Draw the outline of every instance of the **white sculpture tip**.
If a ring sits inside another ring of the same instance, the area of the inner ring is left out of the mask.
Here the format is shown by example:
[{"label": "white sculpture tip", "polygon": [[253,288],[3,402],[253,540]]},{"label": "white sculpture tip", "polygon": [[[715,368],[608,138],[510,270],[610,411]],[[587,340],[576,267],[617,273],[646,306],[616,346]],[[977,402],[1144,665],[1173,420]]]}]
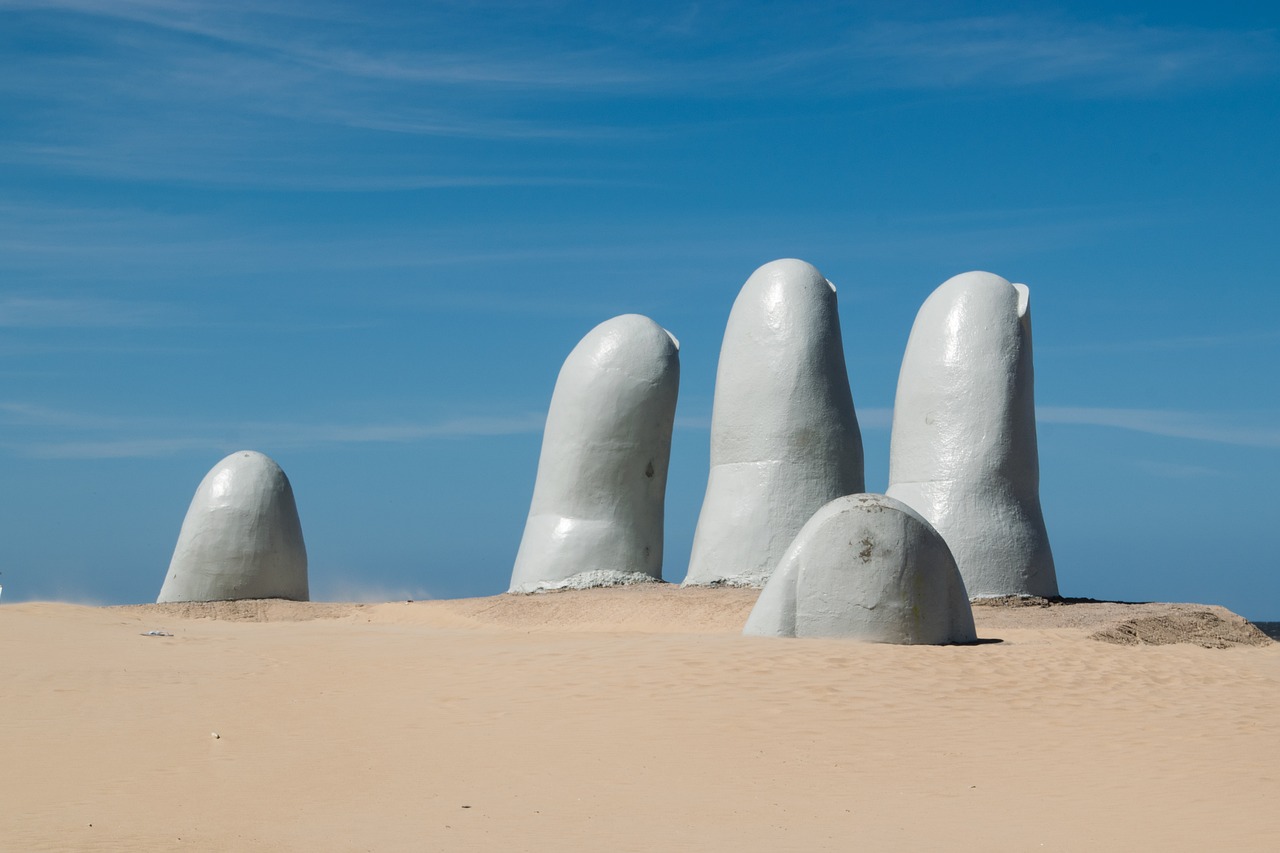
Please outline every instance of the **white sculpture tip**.
[{"label": "white sculpture tip", "polygon": [[1008,280],[996,274],[981,270],[972,270],[954,276],[946,280],[942,286],[960,282],[987,281],[999,283],[1010,284]]},{"label": "white sculpture tip", "polygon": [[819,278],[824,278],[815,266],[806,261],[795,258],[782,258],[765,263],[755,270],[752,276],[764,273],[777,275],[793,274],[800,272],[811,274]]},{"label": "white sculpture tip", "polygon": [[1029,287],[1021,283],[1013,283],[999,275],[984,271],[975,270],[956,275],[944,282],[935,292],[940,292],[945,289],[960,288],[972,285],[979,287],[995,285],[1007,288],[1013,288],[1016,294],[1016,314],[1019,319],[1026,321],[1029,315]]},{"label": "white sculpture tip", "polygon": [[638,333],[640,329],[651,330],[659,330],[667,336],[678,351],[680,342],[673,333],[645,315],[631,313],[616,316],[599,324],[588,333],[588,339],[597,333],[604,334],[609,332],[625,330],[629,333]]},{"label": "white sculpture tip", "polygon": [[1026,318],[1029,308],[1029,287],[1021,283],[1014,283],[1013,286],[1016,290],[1018,295],[1017,314],[1020,318]]}]

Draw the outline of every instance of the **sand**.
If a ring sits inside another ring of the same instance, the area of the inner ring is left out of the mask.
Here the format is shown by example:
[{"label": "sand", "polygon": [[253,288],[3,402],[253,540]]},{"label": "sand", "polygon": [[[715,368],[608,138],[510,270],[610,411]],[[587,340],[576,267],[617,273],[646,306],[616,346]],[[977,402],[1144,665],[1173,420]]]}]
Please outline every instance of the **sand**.
[{"label": "sand", "polygon": [[961,647],[899,647],[832,641],[744,638],[738,634],[755,592],[644,587],[449,601],[356,605],[270,602],[101,608],[39,603],[0,606],[0,850],[415,851],[429,850],[596,851],[635,850],[1275,850],[1280,838],[1280,649],[1227,611],[1195,605],[1092,604],[975,607],[981,645]]}]

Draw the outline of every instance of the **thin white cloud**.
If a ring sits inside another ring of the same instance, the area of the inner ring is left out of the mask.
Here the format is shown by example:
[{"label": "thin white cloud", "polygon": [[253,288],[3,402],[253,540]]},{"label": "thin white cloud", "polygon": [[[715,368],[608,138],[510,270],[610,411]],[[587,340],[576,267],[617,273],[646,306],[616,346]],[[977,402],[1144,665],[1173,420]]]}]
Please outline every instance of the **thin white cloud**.
[{"label": "thin white cloud", "polygon": [[[49,27],[62,28],[82,50],[0,57],[0,92],[22,106],[18,128],[0,148],[0,161],[118,179],[327,191],[572,183],[585,177],[573,155],[532,174],[522,167],[509,175],[477,174],[431,163],[429,152],[380,157],[359,174],[328,145],[314,143],[336,133],[480,138],[527,145],[635,144],[637,135],[683,131],[710,119],[655,120],[649,109],[639,121],[614,108],[610,123],[597,123],[601,110],[562,109],[567,105],[647,98],[808,96],[892,89],[925,91],[1053,88],[1084,96],[1144,95],[1214,85],[1275,73],[1280,52],[1273,32],[1148,26],[1131,20],[1084,21],[1044,15],[864,21],[838,9],[818,10],[777,26],[763,39],[755,16],[703,8],[671,28],[642,9],[584,15],[582,8],[503,8],[500,13],[468,5],[407,10],[395,26],[353,4],[279,6],[275,4],[59,0],[43,3],[0,1],[0,27],[5,16],[36,15]],[[813,48],[812,31],[826,33],[822,47]]]},{"label": "thin white cloud", "polygon": [[545,423],[545,413],[530,412],[507,416],[467,417],[450,419],[431,423],[415,423],[328,425],[265,423],[246,423],[235,427],[238,431],[261,438],[275,446],[311,446],[327,444],[364,443],[396,443],[442,438],[458,438],[523,434],[541,431]]},{"label": "thin white cloud", "polygon": [[1084,342],[1056,344],[1037,348],[1038,352],[1067,353],[1149,352],[1179,351],[1273,344],[1280,342],[1280,329],[1279,330],[1250,331],[1227,335],[1192,335],[1147,339]]},{"label": "thin white cloud", "polygon": [[1053,16],[1012,15],[920,21],[878,22],[851,37],[847,48],[860,61],[874,61],[877,67],[870,82],[897,88],[951,89],[976,87],[1005,89],[1070,84],[1100,94],[1133,94],[1159,91],[1174,86],[1209,85],[1241,77],[1268,73],[1276,68],[1277,42],[1270,31],[1219,30],[1153,26],[1131,21],[1084,22]]},{"label": "thin white cloud", "polygon": [[1154,460],[1134,460],[1132,465],[1149,474],[1167,479],[1182,480],[1199,480],[1222,477],[1225,472],[1207,466],[1176,463]]},{"label": "thin white cloud", "polygon": [[709,430],[711,425],[711,418],[710,413],[699,415],[679,415],[674,418],[674,429],[704,432]]},{"label": "thin white cloud", "polygon": [[207,451],[212,447],[231,453],[237,444],[193,437],[189,438],[159,438],[113,439],[94,441],[36,441],[25,445],[15,442],[6,442],[5,446],[18,455],[31,458],[71,460],[145,458],[165,457],[188,451]]},{"label": "thin white cloud", "polygon": [[[0,294],[0,327],[47,324],[111,325],[198,322],[202,325],[216,324],[217,316],[180,304],[184,289],[198,290],[205,277],[279,270],[322,269],[372,270],[434,268],[488,262],[598,259],[602,261],[650,258],[658,241],[665,252],[704,256],[708,247],[690,240],[678,245],[666,240],[666,231],[646,243],[633,235],[628,240],[615,233],[577,235],[579,241],[569,245],[557,240],[540,240],[536,227],[519,244],[495,244],[489,234],[441,226],[427,234],[405,227],[297,232],[284,226],[248,228],[210,215],[164,214],[129,208],[91,208],[12,202],[0,204],[0,280],[10,271],[34,271],[73,295]],[[544,313],[582,313],[616,308],[600,303],[561,304],[515,292],[486,295],[469,289],[432,295],[432,304],[448,304],[456,308]],[[105,299],[76,294],[106,282],[126,282],[134,291],[161,288],[169,301]],[[337,181],[326,186],[359,189],[362,182]],[[390,190],[390,184],[364,185]]]},{"label": "thin white cloud", "polygon": [[858,407],[856,413],[860,429],[884,430],[891,428],[893,411],[892,407]]},{"label": "thin white cloud", "polygon": [[1068,247],[1080,247],[1114,235],[1120,231],[1156,227],[1175,215],[1113,205],[1105,207],[1084,205],[1064,205],[1059,207],[964,209],[924,215],[894,216],[867,222],[849,230],[863,233],[846,241],[862,257],[895,259],[907,253],[916,258],[931,257],[951,263],[958,257],[985,257],[1034,256]]},{"label": "thin white cloud", "polygon": [[1192,412],[1152,409],[1043,406],[1036,409],[1037,419],[1041,423],[1097,426],[1128,430],[1154,435],[1249,447],[1280,448],[1280,426],[1239,425],[1225,422],[1226,414],[1210,415]]},{"label": "thin white cloud", "polygon": [[132,327],[152,325],[165,320],[172,313],[164,307],[152,304],[93,298],[40,298],[9,296],[0,298],[0,328],[72,328],[95,327]]},{"label": "thin white cloud", "polygon": [[90,415],[19,401],[0,401],[0,423],[12,426],[49,427],[67,428],[81,430],[121,428],[129,426],[130,422],[122,419],[96,415]]},{"label": "thin white cloud", "polygon": [[[304,5],[289,9],[276,5],[190,2],[94,2],[90,0],[52,0],[40,3],[0,0],[0,10],[61,11],[107,22],[141,25],[169,35],[187,36],[293,68],[312,69],[348,78],[421,85],[590,90],[638,87],[651,88],[653,75],[623,53],[600,47],[569,47],[563,44],[552,45],[524,34],[517,8],[490,15],[476,4],[462,16],[443,15],[438,7],[402,21],[400,29],[418,27],[424,44],[414,51],[388,45],[387,40],[395,34],[380,18],[363,15],[358,4]],[[530,10],[529,17],[554,25],[554,9]],[[116,38],[143,39],[145,34],[136,33]],[[364,46],[376,40],[377,49]]]},{"label": "thin white cloud", "polygon": [[[7,439],[1,445],[11,453],[26,457],[56,459],[106,459],[163,457],[190,451],[231,451],[248,446],[273,451],[338,445],[399,443],[540,433],[545,423],[545,412],[528,412],[497,416],[466,416],[430,422],[335,424],[265,422],[213,423],[202,422],[196,429],[167,419],[129,419],[72,412],[19,401],[1,401],[0,422],[10,427]],[[25,429],[33,433],[25,441],[20,432]]]},{"label": "thin white cloud", "polygon": [[[602,187],[635,184],[630,180],[551,174],[426,174],[414,168],[380,174],[352,174],[330,162],[315,160],[310,169],[299,166],[306,158],[299,157],[286,169],[274,169],[274,164],[257,157],[228,157],[225,152],[183,152],[166,145],[163,131],[150,137],[123,135],[116,144],[107,139],[71,145],[46,145],[0,144],[0,163],[18,166],[50,166],[73,174],[150,183],[164,183],[211,187],[252,187],[256,189],[310,192],[399,192],[436,189],[527,187]],[[472,124],[455,135],[496,136]],[[527,136],[555,137],[557,133],[531,130]],[[219,168],[207,168],[211,162]],[[197,167],[202,160],[206,168]]]}]

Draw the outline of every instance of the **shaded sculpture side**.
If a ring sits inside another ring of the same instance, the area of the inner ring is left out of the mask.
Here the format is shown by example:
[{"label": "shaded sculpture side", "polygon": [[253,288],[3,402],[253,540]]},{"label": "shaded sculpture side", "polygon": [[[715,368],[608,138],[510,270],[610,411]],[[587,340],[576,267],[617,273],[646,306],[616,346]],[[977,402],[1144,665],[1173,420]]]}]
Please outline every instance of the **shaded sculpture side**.
[{"label": "shaded sculpture side", "polygon": [[174,602],[277,598],[305,601],[309,599],[306,550],[292,488],[283,470],[269,457],[253,451],[239,451],[224,458],[208,472],[197,489],[184,520],[158,602]]},{"label": "shaded sculpture side", "polygon": [[846,370],[834,286],[811,264],[788,258],[759,267],[743,286],[730,313],[719,359],[712,416],[710,474],[695,533],[685,584],[762,585],[797,532],[817,509],[836,497],[864,490],[862,443]]},{"label": "shaded sculpture side", "polygon": [[972,597],[1020,595],[1052,597],[1059,595],[1056,573],[1039,499],[1039,473],[1034,400],[1029,289],[989,273],[972,271],[949,279],[930,295],[921,308],[913,325],[901,368],[893,417],[888,494],[917,509],[948,542]]},{"label": "shaded sculpture side", "polygon": [[746,623],[743,634],[791,637],[843,637],[872,642],[900,644],[939,644],[975,642],[976,634],[968,597],[956,563],[941,536],[909,506],[883,495],[859,494],[838,498],[820,509],[803,527],[764,588]]},{"label": "shaded sculpture side", "polygon": [[679,379],[678,341],[648,317],[632,314],[610,319],[590,331],[568,356],[557,378],[547,418],[531,507],[513,569],[510,592],[521,592],[661,580],[665,492]]}]

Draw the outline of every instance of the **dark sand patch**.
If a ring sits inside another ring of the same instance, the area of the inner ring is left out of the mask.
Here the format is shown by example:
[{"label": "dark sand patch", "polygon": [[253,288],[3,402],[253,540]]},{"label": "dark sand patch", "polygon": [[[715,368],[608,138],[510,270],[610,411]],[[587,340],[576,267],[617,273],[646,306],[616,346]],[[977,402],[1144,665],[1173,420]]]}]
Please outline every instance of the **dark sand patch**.
[{"label": "dark sand patch", "polygon": [[975,618],[988,627],[1024,627],[1090,629],[1089,639],[1120,645],[1167,645],[1183,643],[1209,648],[1228,648],[1244,646],[1267,646],[1273,641],[1257,627],[1224,607],[1198,604],[1146,602],[1142,603],[1097,601],[1089,599],[1051,599],[1012,596],[974,600]]}]

